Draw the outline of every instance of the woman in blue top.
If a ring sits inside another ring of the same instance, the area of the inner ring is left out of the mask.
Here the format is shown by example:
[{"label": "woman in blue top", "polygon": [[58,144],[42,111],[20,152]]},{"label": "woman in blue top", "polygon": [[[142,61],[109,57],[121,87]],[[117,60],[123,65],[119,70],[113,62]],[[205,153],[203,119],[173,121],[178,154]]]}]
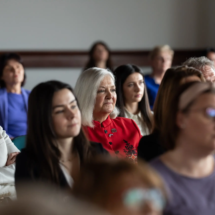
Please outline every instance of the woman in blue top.
[{"label": "woman in blue top", "polygon": [[26,77],[23,65],[20,56],[14,53],[10,53],[4,54],[0,57],[0,115],[0,126],[2,126],[8,135],[12,138],[19,136],[26,135],[27,127],[27,117],[28,99],[30,92],[22,88],[25,82]]}]

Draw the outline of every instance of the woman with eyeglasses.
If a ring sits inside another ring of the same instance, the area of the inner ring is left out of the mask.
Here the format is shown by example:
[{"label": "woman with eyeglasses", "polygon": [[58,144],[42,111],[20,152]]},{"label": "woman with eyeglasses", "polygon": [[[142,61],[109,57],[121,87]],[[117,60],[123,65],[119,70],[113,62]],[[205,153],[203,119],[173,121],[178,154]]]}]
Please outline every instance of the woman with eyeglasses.
[{"label": "woman with eyeglasses", "polygon": [[171,105],[167,106],[168,117],[164,118],[165,127],[161,128],[160,133],[162,142],[168,150],[168,151],[151,162],[152,167],[162,176],[169,191],[171,197],[164,214],[173,215],[180,215],[191,214],[200,215],[204,214],[211,215],[215,213],[215,159],[214,155],[215,147],[215,85],[210,83],[196,82],[191,82],[183,85],[181,87],[172,98],[170,102]]},{"label": "woman with eyeglasses", "polygon": [[167,150],[160,139],[160,130],[166,127],[163,120],[165,117],[169,117],[169,111],[166,107],[171,105],[170,101],[175,91],[177,91],[180,87],[183,84],[194,81],[204,82],[205,80],[201,72],[196,69],[190,67],[184,66],[179,67],[171,68],[166,71],[158,92],[154,107],[154,127],[152,133],[149,135],[143,136],[140,141],[138,148],[138,157],[148,162],[159,156],[167,151]]},{"label": "woman with eyeglasses", "polygon": [[80,173],[79,178],[74,184],[73,193],[76,197],[96,205],[113,215],[161,215],[166,202],[166,192],[162,181],[153,169],[144,163],[140,162],[137,164],[122,159],[108,159],[101,158],[99,159],[95,159],[83,166]]}]

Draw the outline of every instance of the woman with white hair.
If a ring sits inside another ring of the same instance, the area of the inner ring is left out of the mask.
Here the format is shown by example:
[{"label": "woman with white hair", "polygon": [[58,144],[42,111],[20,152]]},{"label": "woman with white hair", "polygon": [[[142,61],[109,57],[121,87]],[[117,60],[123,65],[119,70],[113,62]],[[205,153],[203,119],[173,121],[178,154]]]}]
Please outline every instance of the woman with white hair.
[{"label": "woman with white hair", "polygon": [[80,104],[80,107],[82,111],[82,123],[87,136],[92,141],[101,143],[103,146],[111,155],[123,158],[128,158],[136,161],[137,157],[137,149],[141,135],[139,128],[133,120],[121,117],[117,117],[118,112],[115,106],[116,102],[116,94],[115,79],[112,73],[105,69],[94,67],[86,70],[82,73],[77,81],[75,88],[75,92]]}]

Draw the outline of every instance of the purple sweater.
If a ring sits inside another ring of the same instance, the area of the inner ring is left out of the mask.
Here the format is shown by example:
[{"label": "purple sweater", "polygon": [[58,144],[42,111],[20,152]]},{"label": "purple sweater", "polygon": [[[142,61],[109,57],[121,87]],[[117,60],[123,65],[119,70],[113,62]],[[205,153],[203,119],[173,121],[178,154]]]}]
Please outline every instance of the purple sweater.
[{"label": "purple sweater", "polygon": [[170,169],[158,158],[157,158],[150,163],[153,168],[158,172],[163,179],[166,185],[167,190],[169,191],[170,197],[169,201],[164,212],[164,215],[215,215],[215,171],[209,176],[197,179],[198,178],[192,178],[181,175],[175,172]]}]

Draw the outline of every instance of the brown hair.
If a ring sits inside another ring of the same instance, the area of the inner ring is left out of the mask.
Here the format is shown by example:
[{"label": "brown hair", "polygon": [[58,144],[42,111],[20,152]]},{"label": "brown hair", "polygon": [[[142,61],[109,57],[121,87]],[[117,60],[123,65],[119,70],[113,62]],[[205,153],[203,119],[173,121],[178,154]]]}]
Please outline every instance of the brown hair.
[{"label": "brown hair", "polygon": [[192,76],[196,76],[200,78],[201,81],[205,81],[205,80],[202,74],[199,70],[189,67],[185,66],[181,66],[179,67],[171,68],[167,70],[164,76],[160,86],[158,92],[155,102],[154,109],[154,128],[153,132],[159,132],[164,129],[166,129],[166,125],[164,121],[167,117],[169,120],[169,112],[168,107],[172,106],[171,100],[174,93],[172,93],[178,90],[178,89],[181,85],[181,81],[185,78]]},{"label": "brown hair", "polygon": [[[188,82],[190,83],[186,83],[179,87],[179,89],[174,93],[173,94],[168,102],[172,105],[168,105],[166,108],[167,114],[168,112],[168,117],[164,117],[163,122],[165,126],[165,129],[163,125],[163,127],[160,131],[160,135],[162,142],[166,149],[171,150],[175,148],[175,143],[178,136],[179,130],[180,130],[176,124],[176,118],[178,111],[181,111],[183,113],[188,113],[189,109],[195,101],[201,94],[208,93],[214,93],[215,95],[215,86],[208,82],[204,83],[194,82]],[[186,103],[182,110],[179,110],[179,104],[181,97],[185,91],[190,90],[188,89],[195,86],[193,85],[197,85],[194,87],[197,89],[201,88],[198,94],[194,97],[190,97],[190,101]],[[205,85],[206,89],[201,87]]]},{"label": "brown hair", "polygon": [[84,71],[90,68],[95,67],[96,67],[96,63],[94,57],[94,53],[98,45],[100,45],[104,47],[108,53],[108,58],[106,62],[106,68],[110,70],[111,71],[113,71],[113,67],[111,57],[111,53],[109,48],[107,44],[102,41],[98,41],[94,43],[90,49],[89,54],[89,60],[86,65],[83,71]]},{"label": "brown hair", "polygon": [[165,189],[163,183],[159,176],[146,164],[141,161],[138,162],[138,165],[123,159],[119,160],[105,158],[98,158],[83,166],[79,176],[79,180],[74,183],[73,190],[73,194],[79,198],[83,198],[104,208],[108,201],[109,195],[115,192],[115,186],[113,186],[117,180],[120,180],[120,176],[125,173],[128,174],[134,173],[138,178],[140,178],[144,185],[148,186],[150,188],[158,188],[166,198]]}]

